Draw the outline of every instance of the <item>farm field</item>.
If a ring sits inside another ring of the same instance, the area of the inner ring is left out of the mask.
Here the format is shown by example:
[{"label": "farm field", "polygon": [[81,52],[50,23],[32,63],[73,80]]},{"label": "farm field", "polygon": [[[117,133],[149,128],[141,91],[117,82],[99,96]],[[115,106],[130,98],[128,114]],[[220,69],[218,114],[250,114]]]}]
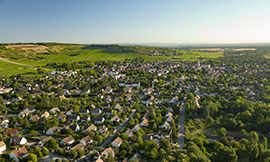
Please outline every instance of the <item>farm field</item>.
[{"label": "farm field", "polygon": [[[49,63],[79,62],[80,61],[117,61],[115,60],[123,61],[126,59],[144,58],[146,61],[167,60],[171,59],[173,61],[187,61],[185,60],[195,61],[199,58],[203,60],[205,59],[221,57],[224,55],[221,53],[208,52],[192,51],[176,51],[183,54],[179,56],[171,55],[157,55],[145,54],[133,52],[119,52],[116,50],[109,47],[107,48],[86,48],[82,45],[69,45],[65,44],[61,45],[54,45],[50,46],[25,44],[23,45],[8,45],[0,49],[0,75],[6,75],[23,74],[31,72],[35,74],[37,67],[45,67]],[[46,70],[54,70],[52,69],[45,69]],[[146,49],[149,47],[145,47]]]},{"label": "farm field", "polygon": [[216,58],[223,57],[223,53],[221,52],[208,52],[192,51],[188,51],[190,52],[186,52],[182,55],[175,58],[173,59],[175,60],[192,61],[196,61],[198,59],[204,60],[212,58]]}]

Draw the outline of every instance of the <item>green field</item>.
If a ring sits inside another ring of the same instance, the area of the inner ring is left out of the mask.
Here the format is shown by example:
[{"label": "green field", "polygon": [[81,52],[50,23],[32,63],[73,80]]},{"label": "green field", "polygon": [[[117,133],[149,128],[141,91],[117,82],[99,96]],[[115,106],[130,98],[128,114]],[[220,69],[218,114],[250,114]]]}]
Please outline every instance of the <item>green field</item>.
[{"label": "green field", "polygon": [[[49,63],[62,63],[67,62],[90,61],[124,61],[125,59],[129,59],[142,58],[146,61],[166,60],[171,59],[174,61],[178,61],[182,60],[184,61],[189,60],[193,61],[199,58],[205,59],[221,57],[224,55],[221,53],[206,52],[188,51],[177,51],[182,53],[178,56],[168,55],[155,55],[139,53],[131,52],[118,52],[109,48],[82,48],[85,46],[59,45],[50,47],[52,52],[46,54],[42,53],[32,53],[28,51],[21,51],[12,49],[8,49],[2,48],[0,51],[0,75],[7,75],[22,74],[32,72],[36,72],[37,67],[45,67]],[[54,69],[47,69],[48,71]],[[1,58],[4,57],[5,59]]]},{"label": "green field", "polygon": [[213,58],[216,58],[223,57],[223,53],[219,52],[208,52],[192,51],[182,51],[184,54],[173,59],[175,60],[192,61],[196,61],[199,57],[202,60]]}]

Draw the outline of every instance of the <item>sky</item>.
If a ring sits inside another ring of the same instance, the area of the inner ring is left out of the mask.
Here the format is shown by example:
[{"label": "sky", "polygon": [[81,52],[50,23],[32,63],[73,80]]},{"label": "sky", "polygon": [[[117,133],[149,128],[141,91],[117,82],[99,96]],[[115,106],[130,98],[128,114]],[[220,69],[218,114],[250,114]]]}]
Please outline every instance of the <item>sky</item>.
[{"label": "sky", "polygon": [[74,43],[86,44],[109,43],[176,43],[180,44],[191,43],[241,43],[270,42],[270,0],[225,0],[221,1],[217,0],[75,0],[0,0],[0,43],[33,42],[51,42]]}]

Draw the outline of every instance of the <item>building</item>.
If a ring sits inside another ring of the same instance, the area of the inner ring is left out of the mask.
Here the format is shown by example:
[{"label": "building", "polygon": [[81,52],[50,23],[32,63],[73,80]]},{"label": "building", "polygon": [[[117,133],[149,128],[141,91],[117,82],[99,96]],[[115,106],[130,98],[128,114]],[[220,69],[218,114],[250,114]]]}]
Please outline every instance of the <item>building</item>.
[{"label": "building", "polygon": [[60,145],[69,145],[73,143],[75,141],[73,137],[71,135],[67,137],[60,141]]},{"label": "building", "polygon": [[10,158],[14,160],[15,161],[19,161],[19,158],[23,158],[27,156],[29,155],[27,154],[29,154],[27,150],[24,146],[18,149],[13,150],[10,154]]},{"label": "building", "polygon": [[119,137],[118,137],[111,143],[112,147],[120,147],[120,146],[122,143],[123,142],[121,138]]},{"label": "building", "polygon": [[80,141],[80,143],[84,145],[85,146],[89,144],[93,143],[93,140],[89,135],[87,136]]},{"label": "building", "polygon": [[0,141],[0,154],[2,154],[2,152],[6,150],[6,143],[5,145],[4,141]]},{"label": "building", "polygon": [[26,138],[25,138],[21,136],[13,135],[10,140],[10,145],[14,146],[17,145],[23,145],[27,143],[27,142]]}]

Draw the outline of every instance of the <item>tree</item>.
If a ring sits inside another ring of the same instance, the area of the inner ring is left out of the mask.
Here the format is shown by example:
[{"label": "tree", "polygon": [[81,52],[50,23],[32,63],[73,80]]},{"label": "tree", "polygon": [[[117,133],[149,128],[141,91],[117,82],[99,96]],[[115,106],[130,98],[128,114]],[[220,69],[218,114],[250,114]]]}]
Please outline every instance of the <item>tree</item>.
[{"label": "tree", "polygon": [[206,126],[209,127],[211,127],[214,123],[214,119],[210,117],[208,118],[207,118],[206,122]]},{"label": "tree", "polygon": [[115,162],[114,158],[111,153],[109,153],[107,159],[108,162]]},{"label": "tree", "polygon": [[44,156],[48,155],[49,154],[49,150],[45,147],[42,147],[41,151]]},{"label": "tree", "polygon": [[78,149],[77,150],[78,157],[80,157],[84,156],[84,152],[85,153],[83,149],[80,148]]},{"label": "tree", "polygon": [[222,136],[226,136],[227,132],[225,128],[223,127],[218,130],[218,135]]},{"label": "tree", "polygon": [[249,152],[250,152],[249,156],[249,160],[252,162],[254,162],[257,158],[259,154],[259,150],[258,145],[259,140],[258,136],[256,132],[252,131],[251,133],[250,131],[249,138]]},{"label": "tree", "polygon": [[58,158],[54,161],[57,162],[61,162],[63,161],[59,158]]},{"label": "tree", "polygon": [[167,153],[170,149],[170,141],[166,139],[161,139],[160,142],[160,149],[164,149]]},{"label": "tree", "polygon": [[71,150],[71,153],[70,154],[73,159],[75,159],[77,156],[78,155],[76,150]]},{"label": "tree", "polygon": [[35,130],[31,130],[30,133],[33,137],[36,137],[37,136],[37,132]]},{"label": "tree", "polygon": [[235,150],[231,146],[229,147],[225,146],[225,147],[218,149],[217,154],[216,161],[225,162],[236,162],[238,158],[238,157]]},{"label": "tree", "polygon": [[38,160],[37,161],[37,157],[34,153],[30,153],[29,155],[24,158],[24,161],[30,162],[28,161],[33,162],[37,162]]},{"label": "tree", "polygon": [[57,143],[54,139],[51,139],[45,142],[45,146],[49,149],[53,149],[58,148],[58,144]]}]

